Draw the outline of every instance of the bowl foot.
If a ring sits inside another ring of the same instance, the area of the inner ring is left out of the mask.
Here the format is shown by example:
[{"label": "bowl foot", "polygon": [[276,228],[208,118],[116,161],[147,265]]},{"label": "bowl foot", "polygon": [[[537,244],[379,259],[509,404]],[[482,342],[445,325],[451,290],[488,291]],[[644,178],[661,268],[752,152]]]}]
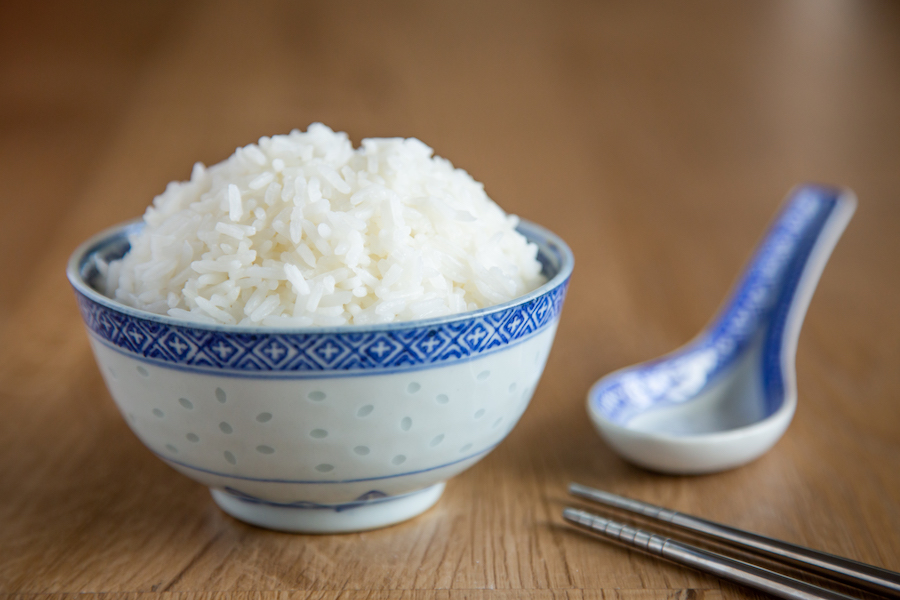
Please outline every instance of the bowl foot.
[{"label": "bowl foot", "polygon": [[398,523],[419,515],[434,505],[440,497],[446,484],[442,482],[427,488],[401,496],[381,498],[363,502],[356,502],[347,504],[306,506],[302,507],[245,499],[222,490],[210,489],[215,503],[224,511],[235,518],[257,526],[275,530],[303,533],[341,533],[374,529]]}]

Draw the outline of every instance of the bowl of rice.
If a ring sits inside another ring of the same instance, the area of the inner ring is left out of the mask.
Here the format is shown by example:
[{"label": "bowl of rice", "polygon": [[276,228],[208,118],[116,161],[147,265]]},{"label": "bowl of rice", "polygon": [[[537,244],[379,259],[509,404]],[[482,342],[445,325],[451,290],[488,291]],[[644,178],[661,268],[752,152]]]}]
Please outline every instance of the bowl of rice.
[{"label": "bowl of rice", "polygon": [[125,421],[147,448],[178,471],[210,488],[215,502],[227,513],[249,523],[278,530],[317,533],[356,531],[391,525],[422,513],[438,500],[448,479],[479,461],[501,442],[522,415],[532,397],[551,348],[574,260],[566,244],[546,229],[504,213],[476,181],[416,139],[366,139],[355,149],[346,135],[315,123],[307,131],[262,138],[214,166],[195,165],[189,182],[172,182],[140,219],[114,227],[85,242],[73,253],[67,269],[99,369]]}]

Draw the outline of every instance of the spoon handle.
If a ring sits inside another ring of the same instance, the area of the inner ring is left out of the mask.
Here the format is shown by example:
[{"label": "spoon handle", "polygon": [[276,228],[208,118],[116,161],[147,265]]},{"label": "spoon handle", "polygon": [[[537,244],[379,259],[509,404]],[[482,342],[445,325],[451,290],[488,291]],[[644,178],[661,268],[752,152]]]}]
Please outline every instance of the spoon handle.
[{"label": "spoon handle", "polygon": [[850,585],[892,595],[900,595],[900,574],[888,570],[742,530],[647,503],[573,483],[568,488],[572,495],[600,504],[643,516],[653,520],[665,522],[719,541],[725,542],[737,547],[751,550],[774,559],[809,568],[818,573]]},{"label": "spoon handle", "polygon": [[714,342],[722,359],[737,355],[743,347],[751,342],[755,332],[763,325],[768,331],[764,356],[771,350],[776,354],[793,356],[805,312],[830,254],[855,210],[856,204],[855,196],[849,190],[813,185],[803,185],[792,190],[778,215],[767,231],[718,317],[706,331],[708,338]]}]

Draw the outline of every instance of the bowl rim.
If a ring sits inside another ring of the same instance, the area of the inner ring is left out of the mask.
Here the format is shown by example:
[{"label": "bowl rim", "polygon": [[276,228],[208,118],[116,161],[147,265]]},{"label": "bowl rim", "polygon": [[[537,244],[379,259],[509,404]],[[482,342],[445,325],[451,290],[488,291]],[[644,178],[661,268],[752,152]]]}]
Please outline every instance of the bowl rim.
[{"label": "bowl rim", "polygon": [[574,256],[568,245],[558,236],[548,229],[525,219],[520,218],[516,229],[534,243],[532,236],[540,237],[548,241],[546,245],[558,252],[561,259],[558,272],[541,286],[523,295],[506,302],[480,309],[433,318],[364,325],[345,325],[326,327],[273,327],[203,323],[150,312],[125,305],[99,292],[86,282],[82,274],[82,267],[89,256],[115,236],[126,234],[129,229],[136,229],[143,224],[142,216],[107,228],[92,236],[78,246],[70,256],[66,270],[67,278],[77,293],[91,301],[108,309],[138,319],[178,327],[237,335],[293,335],[348,334],[425,328],[474,319],[513,308],[539,298],[566,283],[570,277],[574,266]]}]

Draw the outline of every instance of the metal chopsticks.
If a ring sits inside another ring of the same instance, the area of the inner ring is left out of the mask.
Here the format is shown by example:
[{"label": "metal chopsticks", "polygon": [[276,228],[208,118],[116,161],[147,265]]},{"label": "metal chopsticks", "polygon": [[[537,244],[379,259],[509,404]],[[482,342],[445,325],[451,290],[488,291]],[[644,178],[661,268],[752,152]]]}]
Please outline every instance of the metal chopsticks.
[{"label": "metal chopsticks", "polygon": [[630,545],[680,564],[686,565],[729,581],[747,586],[788,600],[853,600],[849,596],[807,583],[740,561],[621,524],[584,511],[566,508],[562,516],[570,522],[607,537]]},{"label": "metal chopsticks", "polygon": [[[637,514],[650,519],[677,526],[709,538],[760,554],[856,587],[861,587],[892,596],[900,595],[900,574],[876,567],[741,530],[653,505],[573,483],[568,490],[575,496],[606,506]],[[640,545],[631,540],[644,538],[623,539],[620,535],[611,536],[606,529],[625,526],[581,511],[567,510],[564,516],[568,521],[633,545]],[[677,562],[684,563],[734,581],[736,580],[688,561],[682,551],[683,548],[699,551],[708,559],[708,555],[747,566],[751,565],[668,539],[667,546],[680,548],[676,555],[666,557]],[[831,597],[845,597],[812,585],[820,595],[824,591],[832,596],[809,596],[783,595],[767,589],[771,593],[788,598]],[[806,586],[810,585],[791,578],[784,578]],[[783,577],[770,571],[753,567],[766,573]],[[641,532],[643,536],[650,536],[663,540],[667,539]],[[657,554],[664,555],[661,551],[643,548]],[[625,527],[631,533],[639,530]],[[592,520],[586,520],[585,515],[591,516]],[[756,587],[750,582],[740,582]]]}]

